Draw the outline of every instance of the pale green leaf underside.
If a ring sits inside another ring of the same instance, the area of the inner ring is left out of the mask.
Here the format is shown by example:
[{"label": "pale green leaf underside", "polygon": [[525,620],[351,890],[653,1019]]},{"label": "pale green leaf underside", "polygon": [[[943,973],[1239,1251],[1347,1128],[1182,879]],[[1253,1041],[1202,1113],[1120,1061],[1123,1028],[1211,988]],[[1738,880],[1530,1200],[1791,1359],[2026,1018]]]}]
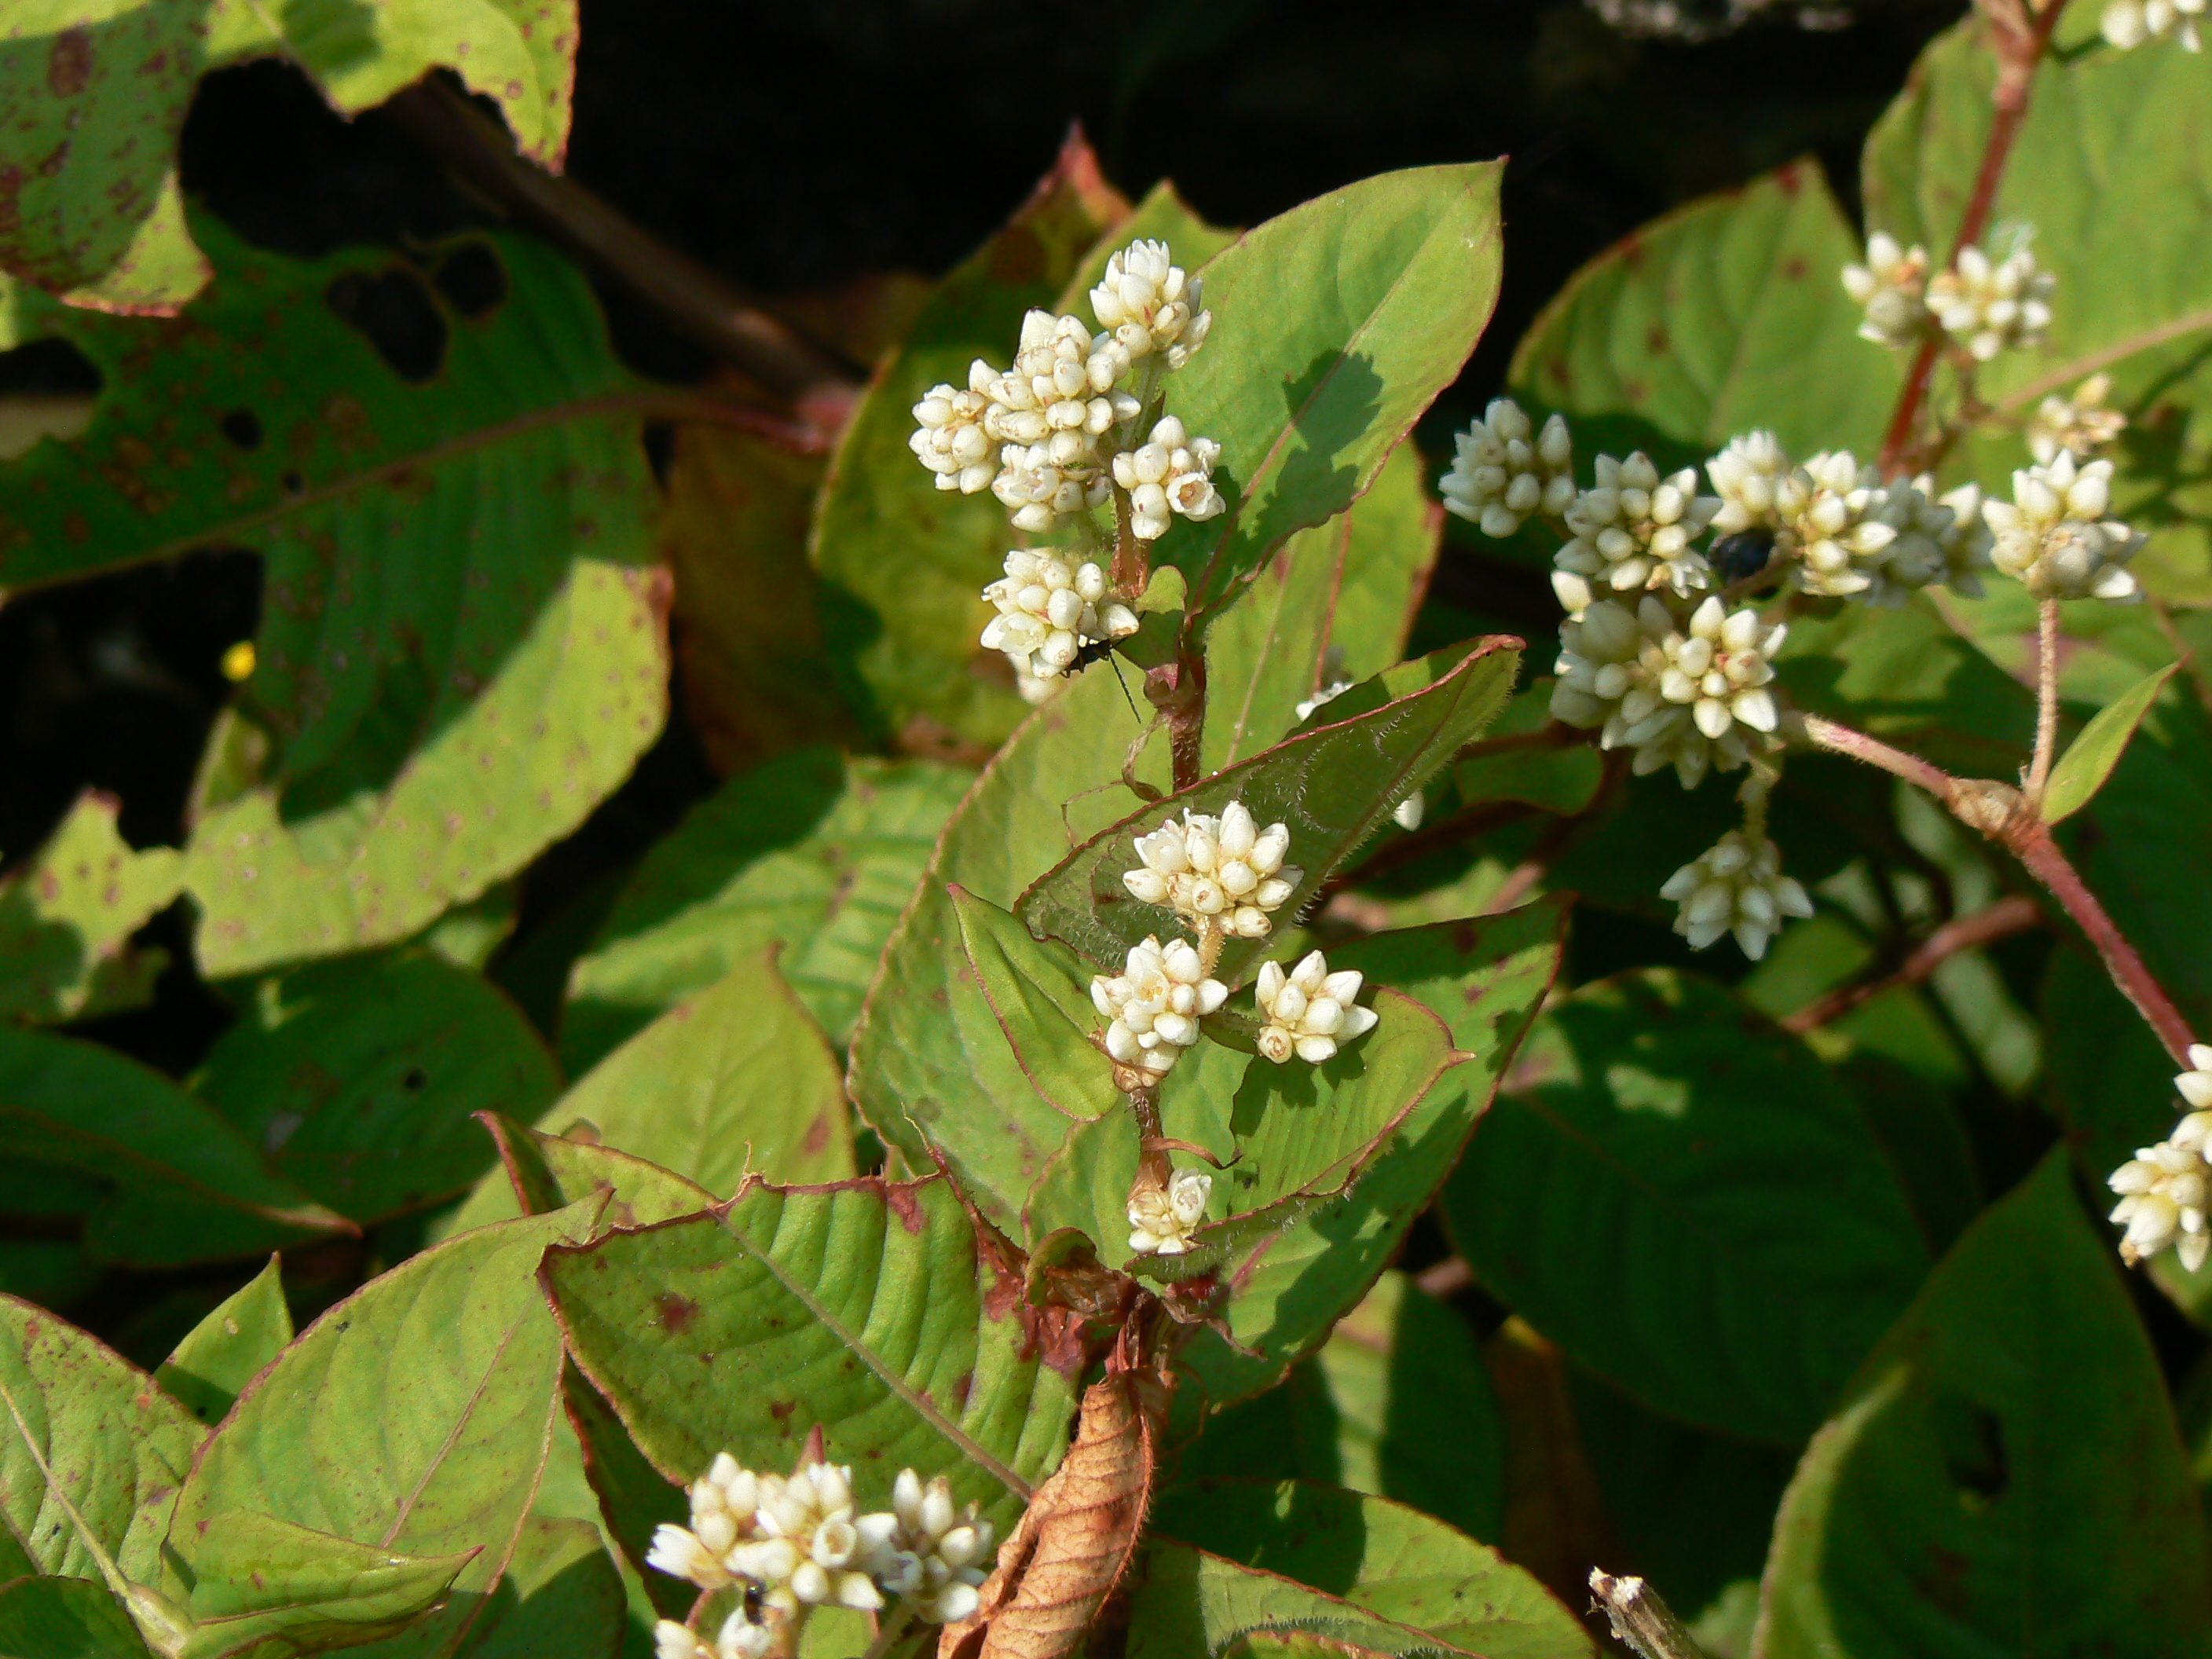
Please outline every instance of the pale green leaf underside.
[{"label": "pale green leaf underside", "polygon": [[2052,769],[2041,808],[2045,822],[2057,823],[2088,804],[2109,778],[2142,720],[2169,678],[2176,672],[2177,664],[2154,672],[2099,712],[2059,757]]}]

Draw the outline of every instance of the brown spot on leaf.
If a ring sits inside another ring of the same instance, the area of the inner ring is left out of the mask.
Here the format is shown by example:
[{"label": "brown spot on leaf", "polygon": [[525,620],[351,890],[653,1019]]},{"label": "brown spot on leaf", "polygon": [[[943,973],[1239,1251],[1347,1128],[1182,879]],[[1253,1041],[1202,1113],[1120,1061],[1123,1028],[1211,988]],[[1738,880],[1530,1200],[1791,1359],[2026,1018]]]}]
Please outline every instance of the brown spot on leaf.
[{"label": "brown spot on leaf", "polygon": [[1668,348],[1668,342],[1667,333],[1663,326],[1655,325],[1648,330],[1645,340],[1645,346],[1648,352],[1655,356],[1664,354]]},{"label": "brown spot on leaf", "polygon": [[769,1408],[771,1416],[780,1421],[787,1419],[796,1410],[798,1402],[794,1401],[769,1402]]},{"label": "brown spot on leaf", "polygon": [[922,1217],[915,1185],[884,1182],[883,1190],[887,1207],[896,1215],[908,1234],[919,1236],[922,1231]]},{"label": "brown spot on leaf", "polygon": [[81,27],[65,30],[55,37],[50,52],[46,81],[51,93],[57,97],[70,97],[83,90],[90,77],[94,52],[88,31]]},{"label": "brown spot on leaf", "polygon": [[690,1299],[670,1291],[662,1291],[653,1297],[659,1325],[672,1334],[681,1334],[691,1326],[700,1312],[699,1305]]},{"label": "brown spot on leaf", "polygon": [[830,1136],[830,1124],[827,1113],[818,1113],[810,1124],[802,1141],[803,1151],[809,1156],[818,1156],[827,1148]]}]

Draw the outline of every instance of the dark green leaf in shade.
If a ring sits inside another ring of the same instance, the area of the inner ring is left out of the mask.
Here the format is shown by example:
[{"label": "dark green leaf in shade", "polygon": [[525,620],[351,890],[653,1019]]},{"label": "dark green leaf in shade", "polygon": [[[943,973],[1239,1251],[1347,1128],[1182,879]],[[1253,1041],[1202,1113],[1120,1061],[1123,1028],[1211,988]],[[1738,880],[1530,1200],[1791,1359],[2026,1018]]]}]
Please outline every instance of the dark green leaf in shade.
[{"label": "dark green leaf in shade", "polygon": [[1791,162],[1740,189],[1706,198],[1643,227],[1581,270],[1538,319],[1516,349],[1508,384],[1537,409],[1563,410],[1573,423],[1578,456],[1644,449],[1665,468],[1700,463],[1736,434],[1771,428],[1794,456],[1838,447],[1868,451],[1878,443],[1901,374],[1893,356],[1856,337],[1861,316],[1838,282],[1841,265],[1860,255],[1857,241],[1812,160]]},{"label": "dark green leaf in shade", "polygon": [[1395,1271],[1384,1273],[1362,1303],[1339,1322],[1325,1345],[1294,1367],[1282,1386],[1207,1419],[1203,1434],[1182,1451],[1176,1471],[1182,1480],[1224,1474],[1304,1480],[1389,1498],[1433,1516],[1480,1540],[1498,1537],[1503,1513],[1503,1428],[1488,1377],[1464,1319]]},{"label": "dark green leaf in shade", "polygon": [[0,1152],[8,1160],[76,1172],[107,1188],[86,1215],[83,1245],[94,1258],[125,1266],[169,1267],[261,1253],[276,1243],[311,1236],[356,1231],[351,1223],[260,1163],[249,1142],[215,1112],[167,1079],[111,1050],[72,1038],[0,1028]]},{"label": "dark green leaf in shade", "polygon": [[999,1259],[943,1179],[902,1184],[872,1179],[788,1191],[751,1182],[723,1209],[549,1252],[543,1275],[577,1364],[612,1407],[639,1449],[666,1480],[691,1480],[723,1449],[753,1468],[785,1469],[817,1424],[832,1459],[894,1472],[903,1466],[950,1477],[958,1499],[976,1498],[1006,1522],[1065,1449],[1082,1358],[1042,1352],[1024,1324],[1018,1279]]},{"label": "dark green leaf in shade", "polygon": [[[941,1157],[983,1213],[1005,1231],[1018,1231],[1023,1199],[1067,1130],[1069,1121],[1047,1108],[1019,1070],[969,967],[947,885],[951,883],[1001,908],[1012,905],[1029,882],[1090,833],[1126,815],[1133,799],[1115,779],[1141,726],[1110,673],[1085,673],[1035,713],[982,772],[949,823],[884,951],[853,1037],[848,1089],[863,1117],[912,1169],[927,1169]],[[1153,743],[1140,761],[1136,775],[1157,788],[1166,781],[1165,744]]]},{"label": "dark green leaf in shade", "polygon": [[[1329,873],[1388,822],[1392,809],[1482,731],[1504,703],[1520,659],[1510,641],[1490,639],[1401,665],[1346,693],[1318,716],[1319,724],[1253,757],[1123,819],[1094,837],[1035,881],[1014,908],[1035,934],[1060,939],[1100,964],[1120,965],[1128,948],[1149,934],[1166,935],[1178,927],[1170,911],[1133,899],[1122,875],[1139,866],[1133,839],[1188,811],[1214,814],[1240,799],[1261,826],[1283,821],[1291,831],[1286,864],[1303,871],[1302,878],[1278,916],[1287,919],[1316,893]],[[1265,941],[1231,939],[1223,952],[1217,976],[1232,981],[1266,946]]]},{"label": "dark green leaf in shade", "polygon": [[2055,823],[2086,805],[2107,781],[2146,712],[2178,666],[2171,665],[2144,678],[2124,695],[2100,710],[2058,758],[2052,769],[2042,805],[2045,821]]},{"label": "dark green leaf in shade", "polygon": [[248,1283],[219,1304],[184,1339],[155,1373],[155,1382],[202,1422],[211,1425],[220,1420],[247,1383],[291,1341],[295,1330],[282,1285],[280,1261],[273,1255],[267,1266]]},{"label": "dark green leaf in shade", "polygon": [[[573,1364],[563,1370],[563,1407],[592,1503],[592,1511],[639,1582],[647,1601],[659,1616],[684,1619],[697,1597],[694,1588],[645,1565],[654,1533],[661,1523],[685,1524],[690,1516],[684,1484],[669,1480],[648,1462],[607,1401]],[[554,1456],[560,1456],[557,1432]]]},{"label": "dark green leaf in shade", "polygon": [[0,1297],[0,1584],[26,1574],[109,1581],[109,1565],[131,1583],[150,1585],[158,1580],[161,1545],[187,1470],[207,1433],[202,1425],[144,1375],[93,1338],[37,1306]]},{"label": "dark green leaf in shade", "polygon": [[1214,619],[1206,633],[1207,709],[1202,733],[1202,769],[1213,773],[1273,744],[1299,723],[1297,706],[1333,684],[1367,679],[1397,662],[1437,553],[1443,513],[1421,489],[1419,456],[1405,444],[1391,455],[1372,487],[1344,514],[1290,537],[1253,574],[1233,604]]},{"label": "dark green leaf in shade", "polygon": [[1306,1483],[1224,1479],[1185,1486],[1163,1497],[1132,1602],[1129,1650],[1133,1659],[1228,1652],[1248,1632],[1315,1638],[1317,1651],[1356,1655],[1481,1655],[1486,1659],[1589,1659],[1595,1650],[1583,1625],[1530,1575],[1442,1522],[1389,1501]]},{"label": "dark green leaf in shade", "polygon": [[580,1076],[623,1040],[772,941],[783,943],[779,969],[814,1017],[840,1045],[848,1039],[884,943],[914,889],[944,823],[974,778],[966,769],[921,761],[883,762],[817,748],[796,750],[732,779],[647,852],[570,975],[559,1051],[571,1075]]},{"label": "dark green leaf in shade", "polygon": [[165,952],[132,948],[129,936],[176,895],[181,879],[179,858],[167,848],[133,853],[116,830],[117,801],[91,792],[79,799],[47,842],[21,871],[0,885],[0,1014],[27,1020],[72,1019],[131,1006],[149,1000]]},{"label": "dark green leaf in shade", "polygon": [[180,1603],[190,1626],[176,1659],[291,1659],[291,1656],[370,1643],[399,1633],[429,1613],[477,1552],[469,1549],[433,1558],[403,1555],[377,1543],[357,1541],[255,1513],[230,1511],[203,1517],[193,1562],[195,1579]]},{"label": "dark green leaf in shade", "polygon": [[252,1382],[201,1451],[179,1498],[163,1559],[163,1589],[174,1601],[204,1600],[236,1575],[218,1540],[222,1516],[242,1510],[374,1549],[420,1557],[466,1555],[445,1608],[405,1637],[405,1654],[448,1651],[481,1612],[516,1542],[545,1460],[561,1364],[560,1336],[534,1276],[547,1244],[589,1232],[600,1204],[590,1200],[556,1212],[481,1228],[411,1258],[327,1310]]},{"label": "dark green leaf in shade", "polygon": [[1126,217],[1128,205],[1105,183],[1079,134],[1009,223],[939,285],[902,347],[881,367],[843,432],[820,498],[810,552],[824,584],[824,641],[843,670],[848,699],[883,739],[950,736],[973,744],[995,744],[1014,729],[1024,710],[1001,658],[976,643],[991,607],[980,597],[1016,539],[1006,508],[991,495],[939,490],[908,447],[915,404],[939,382],[965,387],[971,362],[979,356],[1002,368],[1014,358],[1025,309],[1051,304],[1093,244]]},{"label": "dark green leaf in shade", "polygon": [[1962,1238],[1862,1370],[1832,1418],[1814,1439],[1785,1497],[1765,1580],[1759,1650],[1773,1659],[1834,1654],[2088,1652],[2161,1658],[2197,1650],[2212,1622],[2212,1557],[2190,1470],[2150,1345],[2121,1285],[2117,1259],[2081,1215],[2063,1152],[2052,1153],[2028,1182],[1991,1207]]},{"label": "dark green leaf in shade", "polygon": [[1605,776],[1603,757],[1581,739],[1555,745],[1540,739],[1540,734],[1561,732],[1549,712],[1549,696],[1554,682],[1545,677],[1509,700],[1477,749],[1489,749],[1456,764],[1449,775],[1461,800],[1469,805],[1494,801],[1520,801],[1553,813],[1572,815],[1586,809],[1595,799]]},{"label": "dark green leaf in shade", "polygon": [[0,1585],[0,1652],[11,1659],[149,1659],[148,1650],[124,1606],[99,1581],[69,1577],[24,1577]]},{"label": "dark green leaf in shade", "polygon": [[492,1151],[472,1115],[488,1109],[528,1121],[552,1103],[561,1085],[551,1056],[516,1007],[489,981],[428,951],[410,947],[309,964],[261,981],[241,1000],[240,1018],[216,1042],[195,1079],[196,1091],[262,1152],[266,1164],[341,1212],[365,1224],[427,1207],[465,1190],[492,1163]]},{"label": "dark green leaf in shade", "polygon": [[[648,566],[653,494],[639,436],[642,388],[616,361],[587,282],[552,251],[525,239],[476,235],[420,256],[479,258],[499,268],[506,295],[489,313],[463,316],[410,264],[380,248],[301,262],[248,247],[216,221],[194,222],[222,274],[157,347],[141,320],[50,307],[43,325],[94,362],[106,385],[82,437],[40,444],[0,477],[0,583],[13,589],[214,544],[259,550],[266,574],[254,670],[235,694],[240,714],[268,739],[258,766],[233,769],[219,805],[204,798],[183,857],[183,880],[201,913],[194,949],[210,977],[398,941],[518,870],[614,789],[659,730],[666,710],[665,579]],[[402,349],[348,319],[411,318]]]},{"label": "dark green leaf in shade", "polygon": [[526,1522],[507,1570],[457,1659],[610,1659],[620,1650],[625,1610],[623,1585],[595,1527],[585,1521],[533,1516]]},{"label": "dark green leaf in shade", "polygon": [[1587,986],[1551,1009],[1443,1195],[1450,1231],[1483,1284],[1577,1360],[1646,1405],[1720,1431],[1794,1444],[1818,1423],[1865,1353],[1910,1299],[1928,1269],[1929,1250],[1899,1184],[1857,1104],[1800,1041],[1777,1031],[1717,984],[1656,969]]},{"label": "dark green leaf in shade", "polygon": [[1456,1162],[1553,981],[1560,960],[1565,908],[1549,901],[1504,914],[1371,936],[1332,951],[1331,967],[1359,969],[1371,982],[1396,988],[1450,1022],[1452,1046],[1468,1057],[1445,1073],[1407,1114],[1344,1202],[1331,1206],[1306,1224],[1282,1232],[1234,1267],[1227,1318],[1242,1353],[1209,1330],[1195,1334],[1182,1358],[1204,1384],[1177,1396],[1224,1405],[1274,1383],[1290,1362],[1323,1339],[1335,1321],[1365,1293]]},{"label": "dark green leaf in shade", "polygon": [[1212,608],[1291,535],[1336,516],[1371,484],[1389,454],[1435,396],[1456,378],[1491,317],[1502,266],[1498,193],[1502,163],[1490,162],[1407,169],[1369,178],[1310,201],[1247,232],[1204,268],[1204,304],[1214,315],[1206,344],[1169,384],[1169,409],[1223,448],[1215,475],[1229,508],[1212,520],[1178,523],[1156,544],[1152,562],[1181,568],[1189,579],[1193,610]]},{"label": "dark green leaf in shade", "polygon": [[1793,1451],[1708,1432],[1646,1409],[1609,1386],[1572,1370],[1567,1374],[1575,1431],[1620,1537],[1621,1553],[1613,1570],[1638,1573],[1650,1580],[1696,1635],[1741,1623],[1744,1612],[1755,1607],[1757,1586],[1781,1497],[1796,1462]]}]

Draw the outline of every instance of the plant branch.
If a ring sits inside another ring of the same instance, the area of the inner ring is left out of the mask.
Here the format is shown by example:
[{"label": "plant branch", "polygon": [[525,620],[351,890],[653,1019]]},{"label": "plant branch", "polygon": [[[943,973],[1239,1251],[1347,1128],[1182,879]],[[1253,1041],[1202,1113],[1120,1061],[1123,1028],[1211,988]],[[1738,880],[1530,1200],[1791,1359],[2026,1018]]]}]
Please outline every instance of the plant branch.
[{"label": "plant branch", "polygon": [[[1946,266],[1955,264],[1959,252],[1979,240],[1990,218],[2009,155],[2027,110],[2034,73],[2066,0],[2049,0],[2028,23],[2015,8],[1983,2],[1999,70],[1992,96],[1993,113],[1980,164]],[[1932,331],[1916,349],[1882,443],[1879,465],[1885,477],[1916,469],[1908,464],[1918,422],[1942,346],[1942,335]]]},{"label": "plant branch", "polygon": [[912,1608],[908,1601],[902,1596],[894,1610],[881,1620],[877,1632],[861,1659],[884,1659],[894,1645],[905,1633],[912,1620]]},{"label": "plant branch", "polygon": [[2039,813],[2054,757],[2058,725],[2057,673],[2059,615],[2057,599],[2044,599],[2039,607],[2038,722],[2034,751],[2025,780],[2024,793],[2028,806]]},{"label": "plant branch", "polygon": [[1827,1024],[1891,989],[1925,981],[1943,961],[1955,954],[2033,927],[2042,921],[2042,914],[2032,898],[2011,894],[1967,917],[1957,919],[1936,929],[1895,969],[1834,989],[1779,1021],[1784,1029],[1801,1034]]},{"label": "plant branch", "polygon": [[2096,949],[2114,983],[2133,1003],[2178,1064],[2186,1068],[2192,1036],[2186,1022],[2148,965],[2107,914],[2061,850],[2039,812],[2020,791],[1997,781],[1958,778],[1909,753],[1823,717],[1791,714],[1787,726],[1819,747],[1863,761],[1915,784],[1936,798],[1960,820],[2005,846],[2050,892]]},{"label": "plant branch", "polygon": [[2132,334],[2051,371],[2002,398],[1992,407],[1996,415],[2010,415],[2039,402],[2042,398],[2126,357],[2186,335],[2212,328],[2212,307],[2207,307]]},{"label": "plant branch", "polygon": [[395,95],[386,106],[402,128],[507,213],[550,238],[582,262],[646,300],[683,331],[791,405],[805,422],[832,432],[842,426],[865,380],[860,371],[774,316],[700,264],[662,243],[575,180],[546,173],[517,153],[507,134],[473,106],[465,95],[434,76]]}]

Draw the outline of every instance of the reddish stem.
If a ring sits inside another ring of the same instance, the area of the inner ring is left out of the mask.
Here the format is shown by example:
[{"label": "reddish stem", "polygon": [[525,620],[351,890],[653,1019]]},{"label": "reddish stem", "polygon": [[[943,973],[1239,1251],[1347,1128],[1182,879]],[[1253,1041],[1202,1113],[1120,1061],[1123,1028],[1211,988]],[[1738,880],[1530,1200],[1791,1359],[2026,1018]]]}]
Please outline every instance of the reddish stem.
[{"label": "reddish stem", "polygon": [[1780,1021],[1784,1029],[1799,1033],[1824,1025],[1889,989],[1924,981],[1946,960],[1956,953],[2035,927],[2042,918],[2035,902],[2023,895],[2009,895],[1972,915],[1953,921],[1936,929],[1894,970],[1834,989]]},{"label": "reddish stem", "polygon": [[2018,790],[1996,781],[1956,778],[1915,756],[1822,717],[1799,716],[1804,734],[1819,747],[1852,757],[1904,778],[1935,796],[1962,822],[2002,843],[2052,895],[2095,947],[2114,982],[2136,1007],[2178,1064],[2186,1068],[2192,1037],[2186,1022],[2140,955],[2117,927],[2056,843],[2034,805]]},{"label": "reddish stem", "polygon": [[[2026,29],[2006,26],[1993,15],[1989,18],[1999,68],[1993,95],[1993,117],[1978,173],[1947,264],[1954,264],[1960,250],[1978,241],[1988,222],[2010,152],[2027,113],[2034,73],[2066,0],[2048,0]],[[1883,441],[1879,465],[1884,477],[1914,470],[1905,462],[1942,344],[1940,334],[1932,333],[1917,348]]]}]

